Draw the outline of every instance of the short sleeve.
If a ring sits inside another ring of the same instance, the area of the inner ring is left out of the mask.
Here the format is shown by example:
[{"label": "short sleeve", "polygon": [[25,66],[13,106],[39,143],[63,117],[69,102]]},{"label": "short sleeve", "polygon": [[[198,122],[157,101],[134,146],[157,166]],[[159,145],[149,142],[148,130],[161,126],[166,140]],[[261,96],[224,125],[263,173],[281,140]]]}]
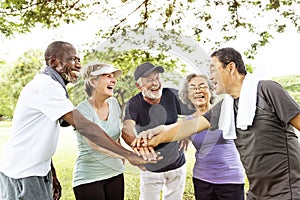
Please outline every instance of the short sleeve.
[{"label": "short sleeve", "polygon": [[170,92],[173,93],[174,97],[175,97],[177,106],[178,114],[181,115],[189,115],[195,112],[196,111],[192,109],[188,109],[190,108],[180,100],[178,93],[179,92],[178,90],[173,88],[169,88]]},{"label": "short sleeve", "polygon": [[214,105],[210,110],[206,112],[203,116],[204,117],[209,121],[211,125],[211,129],[214,130],[220,128],[218,127],[219,119],[220,115],[221,107],[223,100],[221,100],[221,101]]},{"label": "short sleeve", "polygon": [[136,107],[136,104],[131,103],[131,101],[130,101],[126,103],[125,110],[124,120],[132,120],[137,121],[138,115],[138,113],[139,109],[134,107]]},{"label": "short sleeve", "polygon": [[60,118],[67,113],[73,110],[75,108],[74,107],[71,101],[67,98],[66,93],[63,87],[57,82],[48,77],[43,79],[43,83],[41,83],[39,87],[35,96],[34,101],[32,104],[43,113],[52,120],[54,121]]},{"label": "short sleeve", "polygon": [[299,112],[300,114],[300,108],[296,101],[292,98],[284,88],[278,83],[274,81],[262,81],[261,84],[261,92],[264,96],[261,98],[265,98],[266,102],[268,102],[280,120],[287,124],[288,124],[291,119],[295,117]]}]

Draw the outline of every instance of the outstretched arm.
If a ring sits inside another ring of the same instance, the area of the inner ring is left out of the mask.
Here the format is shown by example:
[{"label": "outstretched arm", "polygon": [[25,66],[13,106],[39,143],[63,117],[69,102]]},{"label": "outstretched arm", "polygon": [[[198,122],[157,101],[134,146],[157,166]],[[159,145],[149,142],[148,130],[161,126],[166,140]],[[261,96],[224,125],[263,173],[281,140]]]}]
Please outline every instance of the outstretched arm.
[{"label": "outstretched arm", "polygon": [[135,139],[137,135],[135,129],[135,124],[136,124],[134,120],[124,120],[123,122],[122,133],[122,137],[126,143],[126,144],[130,145],[133,140]]},{"label": "outstretched arm", "polygon": [[99,146],[115,153],[127,159],[131,164],[140,166],[149,163],[156,163],[156,161],[150,160],[152,161],[147,161],[143,159],[137,155],[132,152],[127,150],[109,136],[97,125],[86,119],[77,109],[74,110],[64,115],[63,118],[66,121],[71,125],[75,127],[80,134],[84,136],[92,142]]},{"label": "outstretched arm", "polygon": [[120,155],[108,150],[97,145],[86,138],[85,139],[89,146],[93,148],[95,150],[99,151],[104,154],[111,157],[123,159],[125,158],[122,156],[120,156]]},{"label": "outstretched arm", "polygon": [[[137,135],[135,127],[135,123],[136,124],[134,120],[125,120],[123,121],[122,136],[123,138],[126,143],[131,146],[132,141],[134,141]],[[145,160],[150,160],[154,159],[154,160],[158,158],[158,154],[160,154],[154,151],[153,147],[146,147],[148,146],[138,147],[134,146],[132,148],[135,153],[142,156]]]},{"label": "outstretched arm", "polygon": [[144,145],[151,146],[156,146],[159,144],[169,142],[177,141],[184,138],[188,137],[196,133],[207,129],[210,128],[210,124],[207,119],[202,116],[198,117],[190,120],[184,119],[170,125],[164,126],[161,133],[155,136]]}]

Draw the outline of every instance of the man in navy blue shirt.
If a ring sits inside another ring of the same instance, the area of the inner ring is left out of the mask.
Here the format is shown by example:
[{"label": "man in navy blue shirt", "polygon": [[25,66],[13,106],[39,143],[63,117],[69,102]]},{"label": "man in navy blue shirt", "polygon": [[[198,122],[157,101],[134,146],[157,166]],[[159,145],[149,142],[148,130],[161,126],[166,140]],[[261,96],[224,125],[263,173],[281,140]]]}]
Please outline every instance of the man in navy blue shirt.
[{"label": "man in navy blue shirt", "polygon": [[[190,114],[191,112],[179,99],[177,90],[170,88],[163,88],[160,79],[160,73],[164,72],[163,67],[154,65],[148,62],[138,65],[134,73],[135,83],[140,92],[129,100],[126,106],[125,115],[123,126],[122,135],[126,143],[130,145],[137,134],[145,130],[161,125],[168,125],[176,122],[179,114]],[[147,171],[140,173],[140,199],[145,200],[149,199],[154,200],[160,200],[160,192],[163,188],[163,195],[165,200],[181,200],[183,196],[186,176],[185,157],[183,151],[180,151],[180,144],[176,142],[167,143],[161,144],[153,149],[157,152],[160,152],[164,159],[163,159],[156,164],[147,166]]]}]

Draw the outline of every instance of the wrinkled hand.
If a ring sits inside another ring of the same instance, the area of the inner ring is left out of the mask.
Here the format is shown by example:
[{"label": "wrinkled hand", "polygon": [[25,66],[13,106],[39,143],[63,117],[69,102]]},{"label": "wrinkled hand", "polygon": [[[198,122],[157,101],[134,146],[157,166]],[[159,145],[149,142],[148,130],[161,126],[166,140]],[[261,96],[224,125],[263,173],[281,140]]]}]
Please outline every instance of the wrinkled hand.
[{"label": "wrinkled hand", "polygon": [[179,146],[178,151],[184,150],[182,151],[187,151],[189,144],[190,140],[187,138],[185,138],[183,139],[179,141],[178,140]]},{"label": "wrinkled hand", "polygon": [[165,129],[165,125],[161,125],[151,129],[149,129],[138,134],[138,135],[133,141],[131,144],[131,147],[138,147],[145,146],[143,147],[150,146],[152,145],[148,145],[148,140],[152,139],[153,137],[157,135],[162,131]]},{"label": "wrinkled hand", "polygon": [[154,164],[158,162],[159,160],[164,159],[160,156],[159,158],[158,156],[156,160],[144,160],[143,158],[132,152],[131,152],[127,155],[126,159],[133,165],[138,166],[141,170],[145,171],[146,169],[145,164]]},{"label": "wrinkled hand", "polygon": [[52,189],[53,197],[54,200],[59,200],[61,196],[61,190],[62,190],[59,180],[58,181],[57,177],[53,177],[52,180],[53,185]]},{"label": "wrinkled hand", "polygon": [[155,152],[154,148],[149,146],[150,147],[145,147],[142,146],[138,147],[132,147],[133,151],[138,155],[143,157],[144,160],[157,160],[158,156],[159,158],[160,152]]},{"label": "wrinkled hand", "polygon": [[[150,147],[148,146],[154,147],[158,146],[161,142],[160,143],[159,135],[157,135],[153,137],[152,138],[147,140],[147,143],[146,143],[148,147]],[[145,144],[142,145],[145,146]]]}]

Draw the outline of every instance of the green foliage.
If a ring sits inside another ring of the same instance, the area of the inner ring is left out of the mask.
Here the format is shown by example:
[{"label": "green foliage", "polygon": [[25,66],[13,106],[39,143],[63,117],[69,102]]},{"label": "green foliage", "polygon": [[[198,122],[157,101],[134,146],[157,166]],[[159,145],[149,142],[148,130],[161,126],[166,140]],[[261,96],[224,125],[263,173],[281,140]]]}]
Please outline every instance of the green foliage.
[{"label": "green foliage", "polygon": [[273,78],[273,80],[278,82],[285,88],[291,92],[299,92],[300,90],[300,75],[291,75],[287,76],[277,77]]},{"label": "green foliage", "polygon": [[246,68],[247,72],[252,73],[253,73],[253,70],[256,69],[252,66],[248,64],[246,64]]},{"label": "green foliage", "polygon": [[58,0],[52,1],[54,0],[36,0],[32,1],[20,0],[4,0],[0,2],[0,32],[7,37],[12,35],[16,33],[23,33],[30,32],[30,29],[34,27],[38,24],[40,24],[48,28],[54,27],[54,28],[59,26],[63,23],[74,23],[79,20],[85,20],[90,13],[84,8],[88,8],[91,5],[86,3],[88,2],[81,3],[77,0],[70,0],[66,1]]},{"label": "green foliage", "polygon": [[22,89],[29,81],[33,79],[34,75],[40,70],[43,65],[42,62],[43,58],[42,53],[39,49],[35,51],[30,51],[26,52],[20,57],[18,59],[12,68],[8,67],[6,72],[1,75],[0,88],[1,106],[0,110],[0,114],[9,118],[12,118],[13,113],[17,100]]},{"label": "green foliage", "polygon": [[294,75],[290,76],[285,76],[273,78],[273,80],[281,84],[289,93],[295,100],[299,105],[300,103],[300,75]]},{"label": "green foliage", "polygon": [[[182,64],[178,64],[178,59],[172,59],[161,53],[155,54],[140,50],[131,50],[133,51],[121,52],[106,52],[102,53],[98,52],[92,52],[86,55],[83,62],[83,65],[93,62],[105,62],[115,66],[123,71],[123,76],[118,79],[118,83],[115,89],[115,95],[119,102],[122,109],[122,111],[129,98],[136,94],[138,91],[135,85],[135,82],[133,76],[133,72],[138,65],[146,61],[151,62],[156,65],[164,66],[166,73],[163,74],[165,81],[170,81],[176,85],[181,76],[175,77],[174,71],[178,70],[180,72],[185,71],[185,66]],[[43,58],[41,50],[31,51],[26,52],[17,60],[15,65],[11,68],[5,66],[5,64],[1,65],[1,68],[8,69],[7,72],[2,74],[0,89],[1,105],[0,112],[0,116],[5,116],[9,118],[12,118],[13,113],[17,100],[22,89],[34,76],[43,66]],[[84,91],[84,82],[80,78],[78,84],[67,86],[71,101],[76,105],[85,99],[87,96]],[[167,76],[171,74],[174,76]]]},{"label": "green foliage", "polygon": [[[140,2],[125,0],[116,2],[97,0],[99,1],[70,0],[66,1],[58,0],[36,0],[32,1],[18,0],[3,0],[0,4],[0,31],[4,36],[8,37],[16,33],[24,33],[39,24],[49,28],[54,28],[59,26],[63,23],[75,23],[81,20],[86,20],[91,14],[110,23],[108,28],[107,23],[99,28],[99,36],[108,38],[118,33],[126,32],[126,30],[141,29],[150,27],[165,30],[173,30],[178,33],[188,35],[192,35],[198,41],[209,44],[213,48],[217,47],[223,44],[227,41],[237,39],[240,31],[255,37],[249,37],[249,49],[245,51],[247,58],[253,58],[258,48],[265,45],[270,42],[275,32],[283,33],[290,26],[295,27],[296,31],[300,32],[300,19],[299,14],[300,2],[296,0],[278,0],[264,1],[258,0],[244,1],[197,1],[191,0],[187,1],[169,0],[171,1],[149,0],[145,0]],[[215,33],[221,33],[216,36]],[[193,33],[189,32],[193,29]],[[214,37],[210,36],[214,33]]]},{"label": "green foliage", "polygon": [[[237,39],[239,30],[256,36],[254,40],[249,41],[249,48],[243,54],[248,58],[253,59],[258,49],[270,42],[275,32],[284,32],[289,24],[295,27],[298,32],[300,31],[298,10],[300,6],[300,2],[292,0],[252,1],[181,1],[173,0],[169,1],[147,0],[140,2],[125,0],[120,2],[71,0],[66,1],[38,0],[31,1],[19,0],[2,0],[0,4],[0,33],[8,38],[16,33],[24,33],[39,24],[49,28],[59,27],[63,23],[74,23],[79,20],[86,20],[91,13],[106,21],[111,22],[107,28],[107,24],[99,28],[98,34],[105,38],[119,34],[124,34],[130,30],[143,31],[147,26],[159,30],[170,30],[179,36],[180,34],[191,35],[198,41],[209,44],[213,49],[227,41]],[[110,63],[123,70],[124,74],[119,80],[116,90],[116,95],[122,107],[130,96],[134,95],[137,91],[134,85],[132,74],[135,67],[146,60],[164,66],[167,72],[172,72],[173,77],[164,77],[167,81],[171,79],[175,84],[179,83],[174,77],[179,77],[184,68],[176,59],[169,59],[164,53],[168,52],[168,47],[161,44],[162,53],[151,53],[140,50],[133,50],[129,52],[107,52],[99,55],[95,52],[89,52],[85,59],[86,63],[93,58],[105,62]],[[1,101],[0,116],[4,115],[11,117],[18,96],[21,89],[33,76],[41,65],[39,62],[44,59],[36,59],[29,54],[18,60],[12,71],[0,74],[1,78],[0,93]],[[71,100],[76,104],[82,101],[86,96],[83,90],[83,82],[81,79],[79,84],[68,86]],[[0,69],[7,68],[5,62],[0,61]],[[160,34],[163,40],[167,40],[169,35]],[[287,89],[294,90],[297,86],[290,85]],[[254,67],[247,66],[247,70],[251,73]],[[212,38],[210,33],[221,33]],[[178,46],[184,47],[185,43],[179,42]],[[299,98],[297,92],[293,92],[297,100]],[[182,12],[187,9],[190,12]],[[176,66],[181,69],[175,70]]]},{"label": "green foliage", "polygon": [[[111,64],[123,71],[123,75],[118,80],[117,86],[114,91],[114,95],[118,100],[120,104],[122,111],[129,98],[136,94],[138,91],[135,85],[135,81],[133,75],[134,71],[136,67],[144,62],[150,62],[156,65],[164,66],[165,72],[163,76],[165,80],[171,81],[175,84],[178,83],[178,76],[176,80],[173,76],[170,80],[167,75],[173,73],[175,69],[184,70],[185,66],[181,64],[178,64],[178,59],[168,57],[161,53],[156,54],[141,50],[130,50],[132,51],[118,52],[99,52],[97,51],[88,53],[84,58],[83,65],[96,62],[103,62]],[[84,93],[84,84],[83,80],[79,80],[79,83],[70,90],[70,95],[73,102],[77,104],[87,97]]]}]

